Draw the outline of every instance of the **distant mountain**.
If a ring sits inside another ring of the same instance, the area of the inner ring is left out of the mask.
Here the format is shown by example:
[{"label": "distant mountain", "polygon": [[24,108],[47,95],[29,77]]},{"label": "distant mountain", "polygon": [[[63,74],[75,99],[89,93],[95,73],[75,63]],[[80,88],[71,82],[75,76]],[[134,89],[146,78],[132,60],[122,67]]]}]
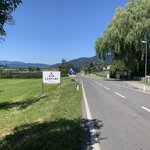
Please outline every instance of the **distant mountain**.
[{"label": "distant mountain", "polygon": [[[18,61],[10,61],[2,60],[4,61],[0,61],[0,67],[2,66],[6,66],[10,68],[28,68],[30,67],[35,68],[39,67],[40,68],[55,68],[60,66],[61,64],[62,63],[57,63],[52,65],[37,63],[26,63]],[[105,58],[105,61],[100,60],[98,56],[94,56],[89,58],[88,57],[84,57],[76,59],[74,59],[67,62],[71,64],[72,64],[76,67],[83,67],[88,65],[92,62],[94,65],[98,65],[103,63],[104,64],[111,64],[112,62],[112,57],[113,56],[109,55]]]},{"label": "distant mountain", "polygon": [[[92,57],[89,58],[87,57],[83,57],[76,59],[74,59],[72,60],[66,62],[75,66],[73,67],[83,67],[89,65],[91,62],[95,64],[100,64],[99,58],[96,56]],[[60,65],[62,64],[60,63],[56,63],[58,64],[54,64],[49,67],[54,68],[61,66]]]},{"label": "distant mountain", "polygon": [[[88,66],[91,62],[95,65],[106,64],[111,64],[112,62],[112,57],[113,56],[110,55],[106,56],[105,61],[100,60],[98,56],[94,56],[89,58],[88,57],[84,57],[68,61],[68,63],[72,64],[76,67],[81,67]],[[54,67],[54,68],[59,66],[62,64],[60,63],[52,65],[49,67]]]},{"label": "distant mountain", "polygon": [[100,64],[100,60],[99,60],[98,56],[93,56],[95,57],[89,57],[91,58],[84,57],[76,59],[69,61],[69,63],[74,65],[76,67],[83,67],[89,65],[91,62],[95,64],[96,66],[96,64]]},{"label": "distant mountain", "polygon": [[30,67],[35,68],[39,67],[40,68],[47,68],[51,65],[36,63],[26,63],[18,61],[9,61],[3,60],[5,61],[0,61],[0,66],[6,66],[10,68],[29,68]]}]

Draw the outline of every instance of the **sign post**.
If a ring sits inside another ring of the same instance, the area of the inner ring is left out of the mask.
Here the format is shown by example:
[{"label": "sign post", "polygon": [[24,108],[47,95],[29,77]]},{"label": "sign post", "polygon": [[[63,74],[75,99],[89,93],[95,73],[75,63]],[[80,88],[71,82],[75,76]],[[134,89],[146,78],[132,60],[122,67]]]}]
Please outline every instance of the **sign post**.
[{"label": "sign post", "polygon": [[74,79],[75,81],[76,75],[76,69],[75,68],[71,68],[68,70],[69,76],[73,82]]},{"label": "sign post", "polygon": [[44,84],[42,80],[42,93],[44,93]]},{"label": "sign post", "polygon": [[43,71],[42,87],[42,94],[44,91],[44,83],[52,84],[56,84],[60,83],[60,73],[61,75],[60,71]]}]

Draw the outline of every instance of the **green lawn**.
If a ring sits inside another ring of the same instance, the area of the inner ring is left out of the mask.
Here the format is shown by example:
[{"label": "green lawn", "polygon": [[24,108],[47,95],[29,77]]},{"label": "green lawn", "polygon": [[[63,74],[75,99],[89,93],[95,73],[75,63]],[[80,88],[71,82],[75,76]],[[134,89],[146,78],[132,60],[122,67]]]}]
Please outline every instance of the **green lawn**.
[{"label": "green lawn", "polygon": [[109,71],[103,71],[95,73],[95,75],[105,78],[107,78],[107,74],[109,74]]},{"label": "green lawn", "polygon": [[109,71],[102,71],[98,72],[94,72],[90,74],[87,74],[88,76],[97,77],[107,78],[107,74],[109,74]]},{"label": "green lawn", "polygon": [[3,150],[60,150],[71,150],[80,149],[81,131],[80,125],[81,115],[81,91],[76,91],[76,85],[75,81],[71,81],[67,78],[63,78],[60,84],[54,85],[46,84],[44,87],[44,92],[42,95],[41,88],[41,80],[37,79],[1,79],[0,82],[0,149]]}]

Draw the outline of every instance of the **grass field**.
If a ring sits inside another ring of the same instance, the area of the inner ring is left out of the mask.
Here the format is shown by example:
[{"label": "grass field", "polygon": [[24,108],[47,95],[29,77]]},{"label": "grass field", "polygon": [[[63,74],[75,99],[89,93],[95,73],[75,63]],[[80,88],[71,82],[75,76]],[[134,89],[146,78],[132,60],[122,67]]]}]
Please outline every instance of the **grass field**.
[{"label": "grass field", "polygon": [[61,150],[71,150],[80,149],[81,131],[80,123],[81,115],[81,91],[76,91],[76,83],[73,81],[71,81],[67,78],[62,78],[61,84],[53,85],[44,85],[44,92],[42,95],[41,88],[41,80],[37,79],[1,79],[0,82],[0,149],[3,150]]},{"label": "grass field", "polygon": [[[145,84],[145,82],[141,81],[137,81],[140,82],[138,83]],[[150,82],[146,82],[146,86],[147,85],[150,86]]]},{"label": "grass field", "polygon": [[107,74],[109,74],[109,71],[102,71],[98,72],[94,72],[90,74],[88,74],[88,76],[97,77],[107,78]]},{"label": "grass field", "polygon": [[105,78],[107,78],[107,74],[109,74],[109,71],[103,71],[95,73],[94,72],[95,75]]}]

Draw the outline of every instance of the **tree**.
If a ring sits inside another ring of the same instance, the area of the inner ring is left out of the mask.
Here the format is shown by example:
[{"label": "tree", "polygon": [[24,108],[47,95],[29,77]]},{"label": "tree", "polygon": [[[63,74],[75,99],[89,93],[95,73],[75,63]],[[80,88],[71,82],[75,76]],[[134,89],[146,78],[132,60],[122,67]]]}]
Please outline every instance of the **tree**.
[{"label": "tree", "polygon": [[6,34],[6,30],[5,32],[4,25],[5,23],[12,24],[13,20],[13,16],[12,18],[11,14],[17,7],[21,2],[22,4],[22,1],[20,0],[0,0],[0,36],[1,40],[3,35],[4,37]]},{"label": "tree", "polygon": [[38,67],[35,69],[38,71],[42,70]]},{"label": "tree", "polygon": [[61,76],[63,77],[68,75],[68,71],[70,68],[74,68],[74,66],[73,65],[68,63],[66,60],[67,59],[62,59],[62,63],[59,67],[59,69],[61,72]]},{"label": "tree", "polygon": [[67,60],[66,62],[66,59],[62,59],[62,64],[66,64]]},{"label": "tree", "polygon": [[[126,70],[128,70],[129,74],[136,75],[138,71],[139,75],[143,75],[143,70],[142,72],[143,67],[144,59],[145,52],[143,46],[144,46],[141,42],[141,40],[144,40],[146,35],[150,32],[150,1],[148,0],[130,0],[126,6],[125,8],[118,8],[112,20],[109,24],[102,37],[98,38],[95,44],[96,53],[101,57],[102,57],[107,53],[110,51],[112,53],[114,62],[113,65],[118,67],[112,67],[121,70],[123,65]],[[148,54],[150,55],[150,53],[148,50]],[[119,66],[118,64],[119,61]]]},{"label": "tree", "polygon": [[33,72],[34,70],[34,68],[30,67],[28,68],[29,72]]},{"label": "tree", "polygon": [[93,70],[94,66],[93,62],[91,62],[88,67],[88,71],[90,74]]}]

